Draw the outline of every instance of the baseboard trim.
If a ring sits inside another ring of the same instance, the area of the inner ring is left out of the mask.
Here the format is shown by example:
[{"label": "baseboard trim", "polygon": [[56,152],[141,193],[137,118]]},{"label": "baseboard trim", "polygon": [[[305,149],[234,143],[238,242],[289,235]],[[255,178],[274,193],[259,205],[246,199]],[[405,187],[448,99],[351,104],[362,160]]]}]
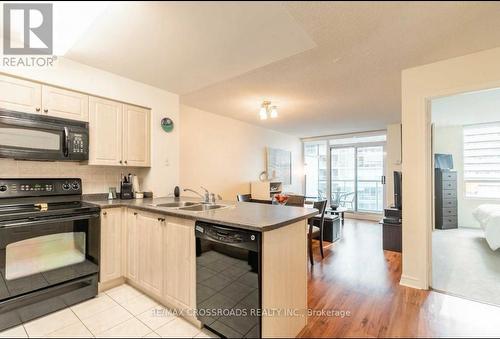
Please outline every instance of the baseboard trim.
[{"label": "baseboard trim", "polygon": [[401,279],[400,280],[400,285],[416,289],[427,290],[429,289],[429,287],[424,285],[421,280],[416,278],[405,275],[402,275]]},{"label": "baseboard trim", "polygon": [[346,212],[345,214],[345,218],[348,219],[362,220],[373,221],[380,221],[383,217],[383,215],[377,214],[368,214],[370,213],[365,214],[361,213],[362,214],[354,213],[350,213]]},{"label": "baseboard trim", "polygon": [[100,293],[106,291],[110,289],[121,285],[125,283],[125,279],[124,277],[120,277],[103,283],[99,282],[98,287],[99,294]]}]

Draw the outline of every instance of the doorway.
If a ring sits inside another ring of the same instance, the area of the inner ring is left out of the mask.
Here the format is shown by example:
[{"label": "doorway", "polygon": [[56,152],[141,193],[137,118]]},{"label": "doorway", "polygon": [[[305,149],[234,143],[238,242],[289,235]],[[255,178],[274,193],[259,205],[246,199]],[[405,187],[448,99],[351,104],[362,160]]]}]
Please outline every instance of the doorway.
[{"label": "doorway", "polygon": [[433,198],[434,223],[432,231],[432,276],[431,287],[439,291],[482,302],[500,305],[500,210],[500,119],[498,115],[498,107],[500,103],[500,88],[441,97],[431,101],[432,124],[432,164],[434,193]]}]

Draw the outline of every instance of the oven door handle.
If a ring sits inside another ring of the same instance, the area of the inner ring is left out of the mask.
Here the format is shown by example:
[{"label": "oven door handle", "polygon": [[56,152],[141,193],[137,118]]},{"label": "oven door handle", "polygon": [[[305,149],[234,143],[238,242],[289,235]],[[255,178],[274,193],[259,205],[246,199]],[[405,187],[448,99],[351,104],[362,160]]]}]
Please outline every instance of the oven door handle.
[{"label": "oven door handle", "polygon": [[17,227],[21,227],[47,223],[52,222],[58,222],[73,221],[90,219],[94,218],[98,218],[101,216],[97,213],[93,213],[91,214],[85,214],[67,217],[59,218],[56,217],[52,218],[42,218],[31,221],[20,221],[8,224],[1,225],[0,228]]}]

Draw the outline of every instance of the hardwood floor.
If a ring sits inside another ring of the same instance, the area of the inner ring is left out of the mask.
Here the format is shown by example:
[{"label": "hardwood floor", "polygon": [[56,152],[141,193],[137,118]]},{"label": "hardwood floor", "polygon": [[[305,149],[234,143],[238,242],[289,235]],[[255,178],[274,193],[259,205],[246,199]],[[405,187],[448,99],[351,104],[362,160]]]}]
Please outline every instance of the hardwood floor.
[{"label": "hardwood floor", "polygon": [[309,270],[308,301],[311,310],[335,310],[345,312],[345,316],[310,315],[307,327],[300,333],[300,337],[440,337],[444,336],[489,337],[500,337],[500,308],[430,291],[416,290],[399,285],[401,273],[401,253],[382,251],[381,226],[374,222],[351,220],[347,219],[344,228],[344,239],[325,249],[325,258],[322,262],[318,247],[314,247],[315,265]]}]

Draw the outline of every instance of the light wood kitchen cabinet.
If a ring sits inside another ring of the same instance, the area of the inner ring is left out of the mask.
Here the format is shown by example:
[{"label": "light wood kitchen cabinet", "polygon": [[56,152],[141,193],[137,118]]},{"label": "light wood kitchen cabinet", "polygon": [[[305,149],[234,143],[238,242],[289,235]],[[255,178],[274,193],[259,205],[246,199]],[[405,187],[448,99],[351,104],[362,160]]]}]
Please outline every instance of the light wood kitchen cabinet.
[{"label": "light wood kitchen cabinet", "polygon": [[163,290],[162,286],[163,280],[163,261],[164,257],[163,244],[163,236],[165,224],[162,217],[158,215],[146,212],[138,211],[137,219],[138,255],[138,277],[139,285],[151,293],[161,298]]},{"label": "light wood kitchen cabinet", "polygon": [[123,132],[124,139],[123,150],[123,154],[124,164],[130,166],[137,166],[146,167],[150,165],[150,111],[140,107],[124,104]]},{"label": "light wood kitchen cabinet", "polygon": [[90,140],[88,165],[95,165],[145,167],[149,167],[151,163],[151,111],[145,108],[102,98],[90,96],[86,94],[48,85],[4,75],[0,75],[0,109],[31,113],[89,122],[89,128]]},{"label": "light wood kitchen cabinet", "polygon": [[89,154],[89,165],[106,165],[119,166],[123,164],[122,155],[122,144],[123,138],[122,134],[123,114],[123,104],[114,101],[93,97],[89,97],[89,137],[90,141]]},{"label": "light wood kitchen cabinet", "polygon": [[41,114],[42,92],[42,85],[38,83],[7,76],[4,75],[0,75],[0,108],[8,110],[18,111],[26,113],[30,113]]},{"label": "light wood kitchen cabinet", "polygon": [[164,282],[165,286],[165,299],[176,306],[183,308],[191,308],[195,307],[195,296],[194,294],[196,281],[195,280],[196,269],[195,264],[195,250],[194,221],[191,220],[168,217],[166,220],[166,224],[164,236],[164,246],[165,251],[164,272],[166,278]]},{"label": "light wood kitchen cabinet", "polygon": [[158,300],[178,309],[194,309],[196,305],[196,278],[194,221],[144,211],[132,208],[127,208],[120,214],[121,208],[103,209],[101,220],[101,283],[118,278],[123,277],[138,289]]},{"label": "light wood kitchen cabinet", "polygon": [[89,96],[81,93],[51,86],[46,85],[42,85],[42,99],[43,113],[51,116],[74,120],[78,120],[87,122],[89,117]]},{"label": "light wood kitchen cabinet", "polygon": [[101,236],[100,259],[100,284],[104,283],[123,277],[122,262],[122,229],[123,227],[122,208],[112,208],[101,211]]},{"label": "light wood kitchen cabinet", "polygon": [[126,278],[130,280],[135,283],[139,283],[139,277],[138,264],[139,255],[138,251],[139,247],[138,222],[138,211],[128,209],[126,215],[127,215],[126,238]]},{"label": "light wood kitchen cabinet", "polygon": [[34,82],[4,75],[0,75],[0,108],[27,113],[39,114],[88,122],[88,95],[73,91]]},{"label": "light wood kitchen cabinet", "polygon": [[89,165],[96,165],[127,166],[142,167],[146,167],[150,166],[150,110],[135,106],[123,104],[115,101],[94,97],[90,97],[89,102],[89,118],[90,140]]}]

